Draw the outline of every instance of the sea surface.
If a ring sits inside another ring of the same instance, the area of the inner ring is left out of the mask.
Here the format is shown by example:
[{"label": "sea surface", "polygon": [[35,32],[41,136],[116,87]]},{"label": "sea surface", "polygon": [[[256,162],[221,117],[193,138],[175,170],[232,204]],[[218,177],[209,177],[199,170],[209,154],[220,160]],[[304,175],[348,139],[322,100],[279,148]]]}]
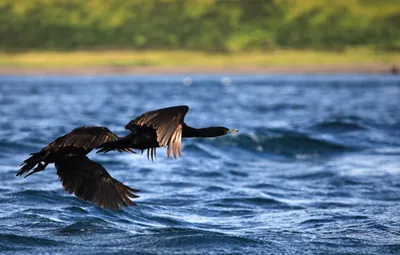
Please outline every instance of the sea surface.
[{"label": "sea surface", "polygon": [[[63,77],[0,76],[0,254],[301,254],[400,254],[400,77],[385,75],[230,75],[194,76],[162,75],[158,76],[85,76]],[[120,135],[125,135],[124,125],[137,116],[147,111],[182,104],[190,106],[185,122],[193,127],[225,126],[231,129],[240,129],[239,133],[211,139],[183,139],[183,156],[177,160],[167,158],[165,149],[159,149],[155,162],[147,160],[146,155],[136,155],[113,152],[106,154],[89,153],[91,159],[101,163],[113,177],[130,186],[141,190],[136,206],[116,211],[104,210],[65,192],[52,164],[44,171],[25,178],[15,176],[21,162],[32,152],[36,152],[53,140],[79,126],[103,125]]]}]

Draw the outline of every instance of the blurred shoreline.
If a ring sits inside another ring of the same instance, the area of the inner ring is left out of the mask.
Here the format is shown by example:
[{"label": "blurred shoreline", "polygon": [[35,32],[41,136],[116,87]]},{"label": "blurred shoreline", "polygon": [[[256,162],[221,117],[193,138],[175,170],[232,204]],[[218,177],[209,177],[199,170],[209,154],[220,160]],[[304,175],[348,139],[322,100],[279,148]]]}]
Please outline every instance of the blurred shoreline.
[{"label": "blurred shoreline", "polygon": [[301,74],[312,73],[391,73],[394,66],[396,70],[400,68],[400,51],[390,52],[379,51],[362,47],[360,48],[350,48],[342,52],[307,50],[290,50],[258,51],[223,53],[198,51],[176,50],[151,50],[147,51],[131,50],[111,50],[51,51],[32,51],[12,53],[0,53],[0,74],[7,75],[16,75],[20,74],[33,75],[91,75],[114,74],[218,74],[222,73],[231,74],[260,74],[297,73]]},{"label": "blurred shoreline", "polygon": [[121,74],[132,74],[136,75],[145,74],[291,74],[317,74],[361,73],[369,74],[386,73],[399,74],[400,63],[386,64],[388,63],[371,63],[369,64],[340,64],[320,65],[314,64],[306,65],[284,66],[266,66],[262,67],[248,66],[223,67],[207,66],[198,66],[194,67],[186,66],[182,67],[176,66],[171,67],[161,66],[119,66],[107,65],[103,66],[51,67],[32,67],[0,66],[0,75],[98,75]]}]

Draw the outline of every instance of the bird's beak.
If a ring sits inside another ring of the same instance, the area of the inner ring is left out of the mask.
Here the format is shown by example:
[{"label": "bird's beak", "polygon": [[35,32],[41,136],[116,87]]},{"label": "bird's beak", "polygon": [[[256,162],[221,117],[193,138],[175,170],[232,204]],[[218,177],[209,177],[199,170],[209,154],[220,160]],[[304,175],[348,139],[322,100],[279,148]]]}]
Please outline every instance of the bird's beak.
[{"label": "bird's beak", "polygon": [[240,131],[238,129],[234,129],[232,130],[228,130],[228,133],[235,133]]}]

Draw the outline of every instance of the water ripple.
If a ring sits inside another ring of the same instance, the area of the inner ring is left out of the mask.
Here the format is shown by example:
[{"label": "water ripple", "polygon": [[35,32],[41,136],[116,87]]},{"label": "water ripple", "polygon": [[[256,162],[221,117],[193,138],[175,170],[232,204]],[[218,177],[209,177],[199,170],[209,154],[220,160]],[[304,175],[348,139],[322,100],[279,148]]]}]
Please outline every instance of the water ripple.
[{"label": "water ripple", "polygon": [[[227,254],[399,254],[400,184],[399,156],[400,152],[399,112],[400,82],[399,77],[374,75],[341,75],[337,76],[315,75],[279,75],[231,76],[232,84],[228,87],[220,85],[220,75],[193,76],[193,86],[182,86],[182,77],[177,76],[138,76],[42,77],[16,76],[0,77],[0,254],[11,254]],[[116,153],[99,154],[91,153],[89,157],[101,163],[113,177],[126,184],[142,190],[136,206],[116,211],[105,210],[66,193],[58,179],[54,166],[50,166],[44,171],[26,178],[16,178],[15,174],[21,162],[32,152],[38,151],[54,139],[78,126],[87,125],[105,125],[120,136],[128,133],[123,127],[130,120],[148,110],[186,103],[191,108],[184,120],[193,127],[222,126],[240,129],[240,133],[209,139],[203,138],[183,139],[183,157],[177,160],[166,157],[165,149],[158,150],[156,162],[148,161],[145,156]]]}]

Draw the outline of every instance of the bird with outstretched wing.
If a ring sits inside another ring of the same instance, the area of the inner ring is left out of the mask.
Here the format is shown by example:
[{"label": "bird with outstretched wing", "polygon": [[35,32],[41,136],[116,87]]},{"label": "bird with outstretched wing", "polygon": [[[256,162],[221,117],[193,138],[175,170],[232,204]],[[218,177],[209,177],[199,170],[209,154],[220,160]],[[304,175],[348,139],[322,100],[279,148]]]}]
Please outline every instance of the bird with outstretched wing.
[{"label": "bird with outstretched wing", "polygon": [[99,148],[99,152],[107,152],[113,150],[121,152],[130,152],[134,153],[133,149],[146,150],[148,158],[153,160],[156,155],[156,147],[167,147],[168,158],[172,153],[175,158],[182,155],[182,147],[181,143],[182,137],[216,137],[239,131],[231,130],[225,127],[194,128],[187,125],[184,121],[185,116],[189,109],[189,106],[175,106],[147,112],[130,121],[125,127],[131,133],[124,137],[119,137],[104,127],[80,127],[73,130],[69,133],[56,139],[37,153],[32,153],[30,157],[23,162],[17,176],[26,174],[25,177],[45,169],[48,164],[55,163],[58,175],[66,191],[84,200],[90,201],[101,207],[109,209],[117,209],[121,206],[136,205],[129,199],[139,197],[133,194],[140,191],[131,188],[111,177],[102,165],[89,159],[85,156],[95,148]]},{"label": "bird with outstretched wing", "polygon": [[125,126],[125,129],[129,130],[131,133],[114,141],[107,142],[99,146],[99,152],[106,152],[114,150],[120,150],[129,148],[142,150],[142,152],[147,149],[148,158],[153,159],[156,155],[156,148],[161,147],[167,147],[167,156],[170,157],[172,151],[174,158],[182,155],[182,147],[181,143],[182,137],[190,138],[193,137],[215,137],[225,135],[231,133],[238,132],[237,129],[231,130],[225,127],[194,128],[187,125],[184,121],[185,116],[190,108],[185,105],[179,106],[169,107],[147,112],[132,120]]},{"label": "bird with outstretched wing", "polygon": [[[119,138],[107,128],[103,127],[80,127],[73,130],[69,133],[58,138],[45,147],[39,152],[30,154],[32,155],[23,162],[17,176],[26,174],[25,177],[43,170],[51,163],[55,163],[57,169],[57,173],[66,191],[74,194],[81,199],[89,201],[101,207],[108,209],[117,209],[121,206],[136,205],[129,198],[134,198],[139,197],[133,194],[140,191],[131,188],[111,177],[102,165],[87,158],[86,155],[95,148],[108,141],[115,141]],[[118,151],[134,152],[129,148],[118,149]]]}]

